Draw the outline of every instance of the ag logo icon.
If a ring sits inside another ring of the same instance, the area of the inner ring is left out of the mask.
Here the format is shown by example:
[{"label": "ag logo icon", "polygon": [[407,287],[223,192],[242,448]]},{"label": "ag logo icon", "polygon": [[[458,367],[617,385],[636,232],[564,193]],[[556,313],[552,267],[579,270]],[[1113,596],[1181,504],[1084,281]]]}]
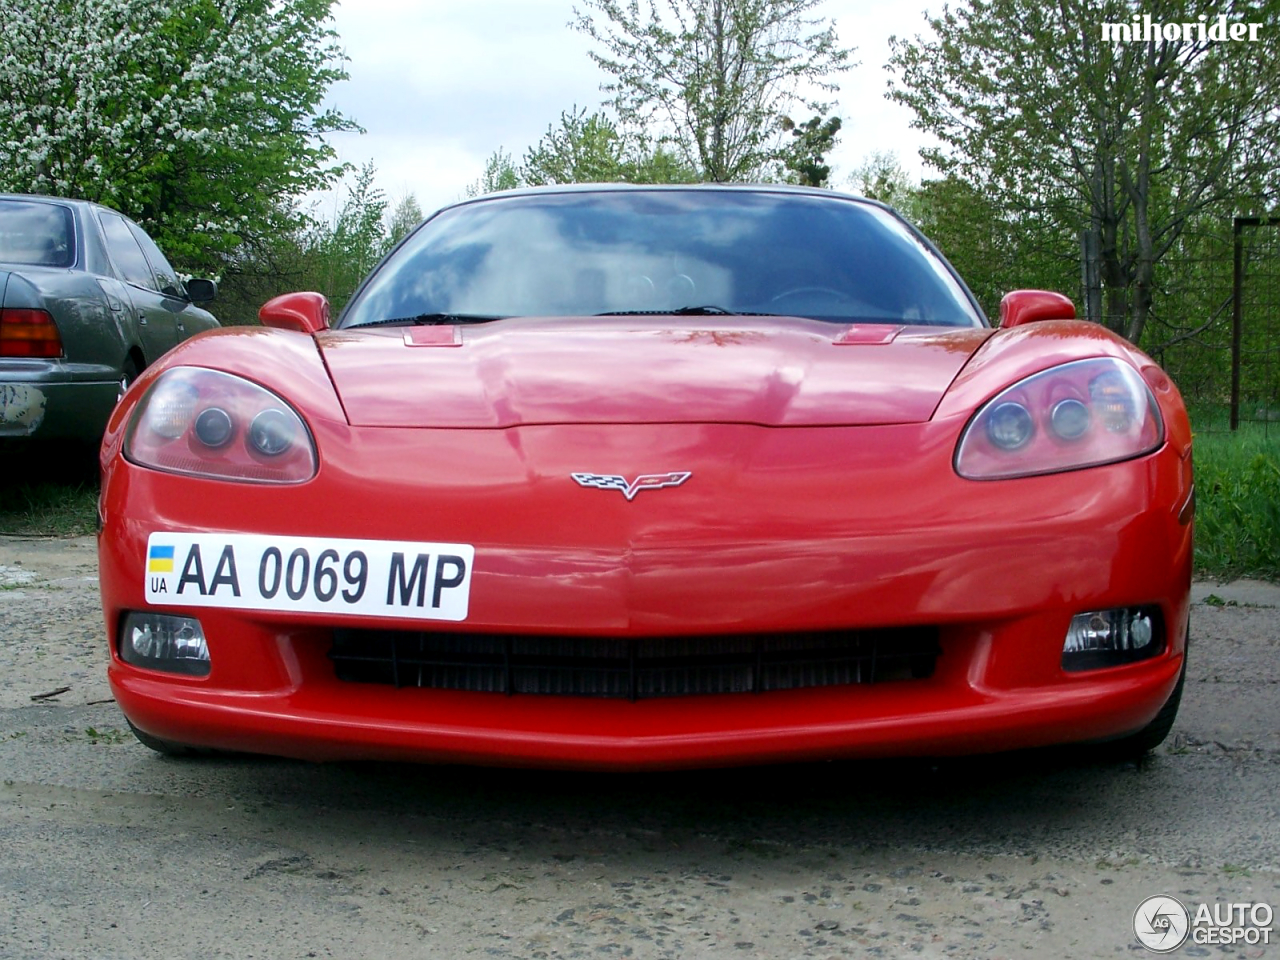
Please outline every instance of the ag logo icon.
[{"label": "ag logo icon", "polygon": [[1150,951],[1163,954],[1175,951],[1186,941],[1190,927],[1190,915],[1181,902],[1172,897],[1160,895],[1147,898],[1141,903],[1134,914],[1133,925],[1135,934],[1140,943]]}]

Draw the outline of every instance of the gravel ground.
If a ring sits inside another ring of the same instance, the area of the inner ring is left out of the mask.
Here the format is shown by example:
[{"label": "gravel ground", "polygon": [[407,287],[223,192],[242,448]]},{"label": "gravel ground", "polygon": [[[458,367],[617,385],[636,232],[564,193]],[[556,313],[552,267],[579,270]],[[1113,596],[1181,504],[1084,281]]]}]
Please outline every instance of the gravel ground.
[{"label": "gravel ground", "polygon": [[[163,759],[134,742],[107,689],[93,541],[0,539],[0,856],[0,958],[539,958],[1111,957],[1148,955],[1132,934],[1134,908],[1148,895],[1171,894],[1189,905],[1265,901],[1280,910],[1280,590],[1267,584],[1197,585],[1188,686],[1171,741],[1141,764],[1103,765],[1063,752],[932,763],[845,763],[685,774],[614,776],[386,765],[320,765],[242,757],[187,762]],[[1189,945],[1178,953],[1198,957],[1280,956],[1280,947]]]}]

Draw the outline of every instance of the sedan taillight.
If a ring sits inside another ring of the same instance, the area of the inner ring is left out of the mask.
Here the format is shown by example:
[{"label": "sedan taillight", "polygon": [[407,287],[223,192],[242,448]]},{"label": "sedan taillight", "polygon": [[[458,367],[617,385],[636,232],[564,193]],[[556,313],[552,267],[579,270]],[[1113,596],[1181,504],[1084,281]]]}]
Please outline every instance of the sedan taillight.
[{"label": "sedan taillight", "polygon": [[2,308],[0,312],[0,356],[9,357],[57,358],[63,356],[63,348],[58,329],[52,316],[45,310],[22,308]]}]

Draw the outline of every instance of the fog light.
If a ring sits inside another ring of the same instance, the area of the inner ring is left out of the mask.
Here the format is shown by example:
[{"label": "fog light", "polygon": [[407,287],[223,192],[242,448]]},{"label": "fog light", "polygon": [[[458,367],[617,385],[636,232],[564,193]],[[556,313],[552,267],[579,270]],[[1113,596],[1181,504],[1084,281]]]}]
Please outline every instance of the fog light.
[{"label": "fog light", "polygon": [[1086,670],[1126,664],[1158,656],[1164,649],[1163,633],[1159,609],[1154,607],[1120,608],[1082,613],[1072,618],[1065,639],[1062,656],[1063,670]]},{"label": "fog light", "polygon": [[122,660],[134,666],[204,677],[210,672],[210,658],[201,625],[197,619],[149,612],[130,612],[125,617],[120,632],[119,653]]}]

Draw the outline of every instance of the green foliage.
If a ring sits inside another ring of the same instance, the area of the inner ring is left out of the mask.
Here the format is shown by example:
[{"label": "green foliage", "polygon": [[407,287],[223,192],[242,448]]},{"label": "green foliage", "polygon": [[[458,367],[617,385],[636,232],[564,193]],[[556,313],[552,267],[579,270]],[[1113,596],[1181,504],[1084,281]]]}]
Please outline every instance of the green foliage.
[{"label": "green foliage", "polygon": [[541,140],[526,152],[522,166],[523,180],[530,185],[620,181],[624,179],[623,171],[627,164],[627,144],[614,123],[599,111],[590,115],[576,108],[561,115],[559,129],[551,125]]},{"label": "green foliage", "polygon": [[374,185],[375,168],[368,162],[357,174],[354,181],[347,189],[347,198],[331,223],[316,223],[303,237],[303,257],[310,263],[313,282],[308,286],[327,295],[335,317],[339,313],[359,284],[380,260],[389,246],[384,220],[388,204],[384,193]]},{"label": "green foliage", "polygon": [[331,83],[346,77],[335,35],[327,25],[333,0],[96,0],[86,3],[6,0],[5,41],[0,57],[0,190],[57,194],[105,202],[140,220],[175,261],[187,268],[214,271],[243,244],[260,241],[298,224],[281,200],[328,187],[342,171],[322,135],[356,126],[321,103]]},{"label": "green foliage", "polygon": [[1224,578],[1246,574],[1280,580],[1280,430],[1254,424],[1236,433],[1196,433],[1193,446],[1197,500],[1196,525],[1196,563],[1198,575]]},{"label": "green foliage", "polygon": [[612,78],[603,85],[624,129],[656,134],[659,146],[671,146],[683,165],[697,171],[699,179],[718,182],[764,179],[785,162],[788,148],[781,120],[797,105],[823,114],[829,105],[806,98],[809,92],[830,93],[838,89],[831,76],[849,68],[851,51],[838,46],[834,25],[812,14],[822,0],[669,0],[642,5],[636,0],[583,0],[583,9],[575,8],[574,26],[600,45],[591,58]]},{"label": "green foliage", "polygon": [[701,182],[697,171],[688,165],[677,155],[665,147],[659,145],[643,152],[633,160],[633,169],[629,176],[629,182],[659,184],[668,183],[672,184]]},{"label": "green foliage", "polygon": [[1052,233],[1027,218],[1008,211],[969,182],[955,175],[915,183],[892,152],[875,152],[866,157],[845,182],[851,191],[891,206],[920,228],[954,265],[990,318],[997,319],[1000,300],[1010,290],[1031,287],[1073,292],[1078,275],[1078,265],[1055,249]]},{"label": "green foliage", "polygon": [[[1129,23],[1134,14],[1148,15],[1154,23],[1195,22],[1202,8],[1185,0],[1154,0],[1140,5],[1130,0],[1066,0],[1049,6],[1030,0],[964,0],[928,21],[931,36],[891,40],[891,66],[897,78],[890,97],[915,111],[914,125],[938,137],[944,147],[925,153],[930,163],[1000,201],[1004,215],[1042,233],[1042,245],[1080,262],[1082,241],[1088,240],[1089,289],[1100,293],[1085,300],[1088,312],[1136,342],[1143,334],[1160,281],[1159,266],[1204,211],[1234,212],[1227,208],[1247,196],[1249,205],[1274,186],[1280,137],[1280,63],[1268,44],[1168,41],[1117,43],[1101,41],[1103,23]],[[1228,19],[1274,24],[1280,14],[1280,0],[1235,0]]]},{"label": "green foliage", "polygon": [[561,114],[559,125],[550,125],[542,138],[526,152],[522,163],[517,166],[511,154],[500,148],[488,158],[482,177],[467,187],[467,195],[471,197],[526,186],[607,182],[646,183],[689,183],[698,181],[697,173],[674,154],[661,146],[653,147],[640,134],[624,134],[607,115],[599,111],[589,114],[584,109],[576,108]]},{"label": "green foliage", "polygon": [[401,198],[396,204],[389,216],[386,228],[386,244],[388,249],[397,244],[406,236],[424,219],[424,214],[415,196],[411,193]]},{"label": "green foliage", "polygon": [[315,290],[327,296],[336,317],[364,278],[388,251],[422,219],[421,208],[412,193],[402,198],[391,211],[386,196],[374,183],[376,172],[371,162],[356,171],[345,185],[345,197],[329,216],[322,216],[316,206],[309,210],[291,209],[281,218],[300,224],[264,242],[242,248],[226,264],[215,307],[222,324],[256,324],[259,306],[276,295],[299,290]]},{"label": "green foliage", "polygon": [[500,147],[487,159],[485,169],[480,179],[467,187],[466,192],[469,197],[518,188],[523,184],[520,170],[515,164],[511,154]]},{"label": "green foliage", "polygon": [[[969,286],[989,317],[995,322],[1002,297],[1013,289],[1035,288],[1074,292],[1078,281],[1078,265],[1062,250],[1072,250],[1069,241],[1027,215],[1010,211],[960,177],[951,175],[923,183],[908,203],[919,227],[945,254]],[[890,180],[889,189],[897,189]]]},{"label": "green foliage", "polygon": [[824,159],[834,146],[842,125],[840,117],[832,117],[825,120],[819,115],[799,125],[795,124],[790,117],[782,117],[781,126],[792,136],[793,140],[781,153],[783,177],[788,182],[817,187],[827,186],[831,171]]},{"label": "green foliage", "polygon": [[[1230,399],[1233,268],[1232,227],[1231,218],[1203,214],[1187,229],[1171,249],[1163,269],[1158,271],[1144,348],[1172,376],[1189,403],[1203,413],[1215,407],[1225,412]],[[1246,344],[1253,346],[1258,333],[1278,334],[1252,325],[1246,328]],[[1206,420],[1202,414],[1198,426],[1226,430],[1226,420]]]},{"label": "green foliage", "polygon": [[559,184],[604,182],[657,183],[683,183],[697,181],[696,172],[682,163],[676,156],[661,148],[649,149],[644,139],[636,134],[626,135],[620,132],[616,124],[600,110],[588,115],[585,110],[576,108],[561,115],[559,127],[552,125],[538,143],[527,151],[518,173],[521,183],[532,186]]},{"label": "green foliage", "polygon": [[894,153],[886,151],[876,151],[865,157],[859,166],[848,176],[846,183],[849,189],[860,195],[889,205],[914,222],[919,222],[921,212],[918,208],[924,187],[915,184]]},{"label": "green foliage", "polygon": [[673,183],[694,182],[697,178],[696,172],[682,164],[676,156],[661,148],[650,149],[642,136],[621,133],[616,123],[600,110],[587,115],[585,108],[576,108],[561,115],[559,127],[551,125],[539,142],[527,151],[518,173],[522,183],[530,186],[593,182]]}]

